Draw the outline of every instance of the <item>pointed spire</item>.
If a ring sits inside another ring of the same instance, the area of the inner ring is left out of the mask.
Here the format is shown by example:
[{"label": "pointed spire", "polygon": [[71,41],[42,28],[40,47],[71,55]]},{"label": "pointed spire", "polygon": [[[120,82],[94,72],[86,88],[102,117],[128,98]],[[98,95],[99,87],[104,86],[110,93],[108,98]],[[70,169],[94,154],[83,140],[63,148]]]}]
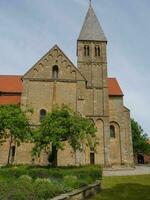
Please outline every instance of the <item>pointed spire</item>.
[{"label": "pointed spire", "polygon": [[79,36],[78,40],[87,41],[107,41],[107,39],[98,20],[98,19],[91,4],[91,0],[89,0],[89,8],[83,25]]},{"label": "pointed spire", "polygon": [[89,6],[91,7],[92,4],[92,0],[89,0]]}]

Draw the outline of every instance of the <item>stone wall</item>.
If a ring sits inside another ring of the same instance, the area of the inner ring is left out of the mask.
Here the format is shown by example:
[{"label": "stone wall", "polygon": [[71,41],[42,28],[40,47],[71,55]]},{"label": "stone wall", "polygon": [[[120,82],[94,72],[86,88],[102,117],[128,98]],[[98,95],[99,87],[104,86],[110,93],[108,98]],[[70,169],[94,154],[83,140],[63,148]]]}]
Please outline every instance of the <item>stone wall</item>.
[{"label": "stone wall", "polygon": [[101,191],[101,185],[100,181],[98,181],[94,184],[92,184],[88,186],[83,187],[79,189],[73,191],[69,193],[60,195],[56,197],[51,199],[52,200],[68,200],[66,199],[71,200],[83,200],[92,196]]},{"label": "stone wall", "polygon": [[110,109],[109,114],[110,112],[110,124],[114,125],[116,132],[116,136],[115,138],[111,138],[111,156],[112,166],[114,163],[114,165],[118,164],[133,165],[133,157],[132,140],[131,127],[130,118],[130,114],[129,110],[124,107],[123,102],[123,97],[119,96],[121,97],[110,97],[109,100]]}]

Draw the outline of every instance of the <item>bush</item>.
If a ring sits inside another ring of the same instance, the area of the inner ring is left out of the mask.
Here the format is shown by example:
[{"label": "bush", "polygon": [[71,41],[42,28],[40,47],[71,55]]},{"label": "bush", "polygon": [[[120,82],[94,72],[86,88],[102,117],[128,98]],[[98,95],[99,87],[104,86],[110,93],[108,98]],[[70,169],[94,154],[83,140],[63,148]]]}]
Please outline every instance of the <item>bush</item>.
[{"label": "bush", "polygon": [[36,199],[38,200],[39,199],[45,199],[50,198],[62,192],[63,191],[60,186],[59,188],[58,185],[55,183],[56,184],[52,183],[53,182],[49,179],[43,179],[39,178],[35,180],[34,187],[36,195]]},{"label": "bush", "polygon": [[87,179],[89,176],[93,181],[98,180],[100,180],[102,177],[102,170],[99,168],[94,166],[92,167],[88,167],[84,169],[85,168],[83,168],[79,170],[79,169],[75,171],[74,172],[75,176],[76,174],[78,178],[82,180],[83,179]]},{"label": "bush", "polygon": [[102,177],[102,173],[101,169],[97,166],[75,167],[48,168],[44,167],[40,167],[22,166],[16,167],[12,166],[9,168],[0,168],[0,200],[6,200],[10,199],[17,200],[42,200],[53,197],[62,193],[67,192],[80,187],[93,183]]},{"label": "bush", "polygon": [[40,178],[48,178],[49,176],[49,170],[45,169],[40,168],[42,169],[40,169],[36,168],[38,169],[34,168],[36,169],[29,169],[28,171],[28,175],[32,177],[33,179]]},{"label": "bush", "polygon": [[9,190],[8,186],[8,183],[3,181],[0,181],[0,199],[6,200],[7,198],[8,188]]},{"label": "bush", "polygon": [[19,181],[28,182],[26,183],[31,183],[33,179],[29,176],[27,175],[23,175],[19,177]]},{"label": "bush", "polygon": [[19,178],[21,175],[26,174],[26,169],[22,167],[18,167],[14,166],[15,167],[8,168],[4,168],[0,169],[0,175],[7,178],[7,179],[12,178]]},{"label": "bush", "polygon": [[[5,197],[4,199],[23,200],[33,200],[34,198],[34,190],[32,182],[28,181],[27,182],[27,178],[23,177],[18,179],[13,182],[9,182],[7,185],[7,193],[5,195],[6,199]],[[29,177],[28,179],[29,180]]]}]

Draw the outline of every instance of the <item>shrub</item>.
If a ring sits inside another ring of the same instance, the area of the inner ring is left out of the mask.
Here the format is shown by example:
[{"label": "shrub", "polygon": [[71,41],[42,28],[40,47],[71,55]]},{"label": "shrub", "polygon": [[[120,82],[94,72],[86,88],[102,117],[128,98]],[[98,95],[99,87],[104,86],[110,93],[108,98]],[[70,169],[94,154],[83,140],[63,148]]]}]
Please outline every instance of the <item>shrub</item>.
[{"label": "shrub", "polygon": [[17,179],[15,182],[11,183],[9,183],[7,195],[7,199],[20,200],[26,200],[26,199],[30,200],[34,199],[34,190],[33,185],[31,179],[30,180],[31,181],[27,181],[29,180],[29,177],[27,178],[28,177],[24,177]]},{"label": "shrub", "polygon": [[87,179],[89,176],[93,181],[100,180],[102,177],[102,170],[99,168],[95,166],[90,166],[92,167],[88,167],[84,169],[84,168],[76,170],[75,172],[74,170],[74,174],[80,179]]},{"label": "shrub", "polygon": [[22,181],[27,183],[31,183],[33,179],[31,179],[33,178],[27,175],[23,175],[19,177],[19,181]]},{"label": "shrub", "polygon": [[47,184],[52,184],[52,181],[50,179],[42,178],[38,178],[35,180],[35,184],[40,184],[47,183],[45,184],[49,183]]},{"label": "shrub", "polygon": [[0,199],[6,200],[7,199],[8,187],[8,183],[6,181],[4,182],[5,181],[0,181]]},{"label": "shrub", "polygon": [[17,178],[24,174],[26,174],[26,170],[24,168],[20,167],[12,167],[10,168],[2,168],[0,171],[0,175],[7,178],[7,179],[12,178]]},{"label": "shrub", "polygon": [[33,179],[40,178],[48,178],[49,176],[49,171],[46,169],[41,169],[43,168],[40,169],[36,168],[38,169],[34,168],[36,169],[29,169],[28,171],[28,175],[32,177]]},{"label": "shrub", "polygon": [[39,178],[48,178],[59,179],[63,179],[63,170],[58,169],[56,168],[57,169],[52,168],[48,169],[44,168],[36,168],[32,169],[28,169],[27,174],[30,176],[34,179]]},{"label": "shrub", "polygon": [[64,186],[64,190],[66,191],[70,191],[75,188],[78,188],[78,181],[77,176],[69,175],[67,176],[65,176],[63,182]]},{"label": "shrub", "polygon": [[50,198],[62,192],[63,191],[60,186],[59,188],[58,185],[53,183],[52,182],[50,179],[44,179],[38,178],[37,180],[36,178],[34,185],[34,189],[36,194],[36,198],[37,200],[40,199],[45,199]]},{"label": "shrub", "polygon": [[97,166],[75,167],[48,168],[44,167],[19,166],[19,167],[12,166],[9,168],[0,168],[0,200],[6,200],[10,199],[17,200],[42,200],[53,197],[61,193],[68,192],[74,189],[93,183],[102,177],[102,173],[101,169]]}]

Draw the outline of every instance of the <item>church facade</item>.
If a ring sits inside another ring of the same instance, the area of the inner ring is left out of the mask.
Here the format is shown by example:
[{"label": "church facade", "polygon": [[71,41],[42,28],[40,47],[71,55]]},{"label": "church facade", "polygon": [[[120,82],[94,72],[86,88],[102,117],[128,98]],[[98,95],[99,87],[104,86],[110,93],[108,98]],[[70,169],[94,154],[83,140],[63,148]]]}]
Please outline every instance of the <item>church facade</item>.
[{"label": "church facade", "polygon": [[[66,141],[64,149],[58,152],[57,163],[59,166],[74,165],[99,164],[103,166],[124,165],[133,165],[133,157],[132,140],[130,120],[130,111],[124,106],[123,97],[123,93],[116,79],[117,78],[108,78],[107,71],[107,40],[92,6],[90,5],[83,25],[77,41],[77,68],[69,59],[60,48],[56,45],[45,55],[30,69],[22,76],[0,76],[0,104],[18,104],[24,108],[28,107],[33,108],[33,114],[30,123],[34,126],[40,125],[40,119],[47,114],[46,113],[51,111],[54,105],[60,105],[65,104],[75,111],[80,113],[84,116],[93,120],[97,128],[97,132],[96,135],[99,141],[95,153],[92,148],[83,145],[83,151],[74,152]],[[43,152],[38,160],[33,160],[31,156],[31,151],[34,144],[22,144],[18,147],[14,146],[12,148],[12,162],[15,164],[30,164],[34,163],[44,165],[48,163],[48,155]],[[0,164],[4,164],[7,162],[8,146],[9,141],[0,146]]]}]

